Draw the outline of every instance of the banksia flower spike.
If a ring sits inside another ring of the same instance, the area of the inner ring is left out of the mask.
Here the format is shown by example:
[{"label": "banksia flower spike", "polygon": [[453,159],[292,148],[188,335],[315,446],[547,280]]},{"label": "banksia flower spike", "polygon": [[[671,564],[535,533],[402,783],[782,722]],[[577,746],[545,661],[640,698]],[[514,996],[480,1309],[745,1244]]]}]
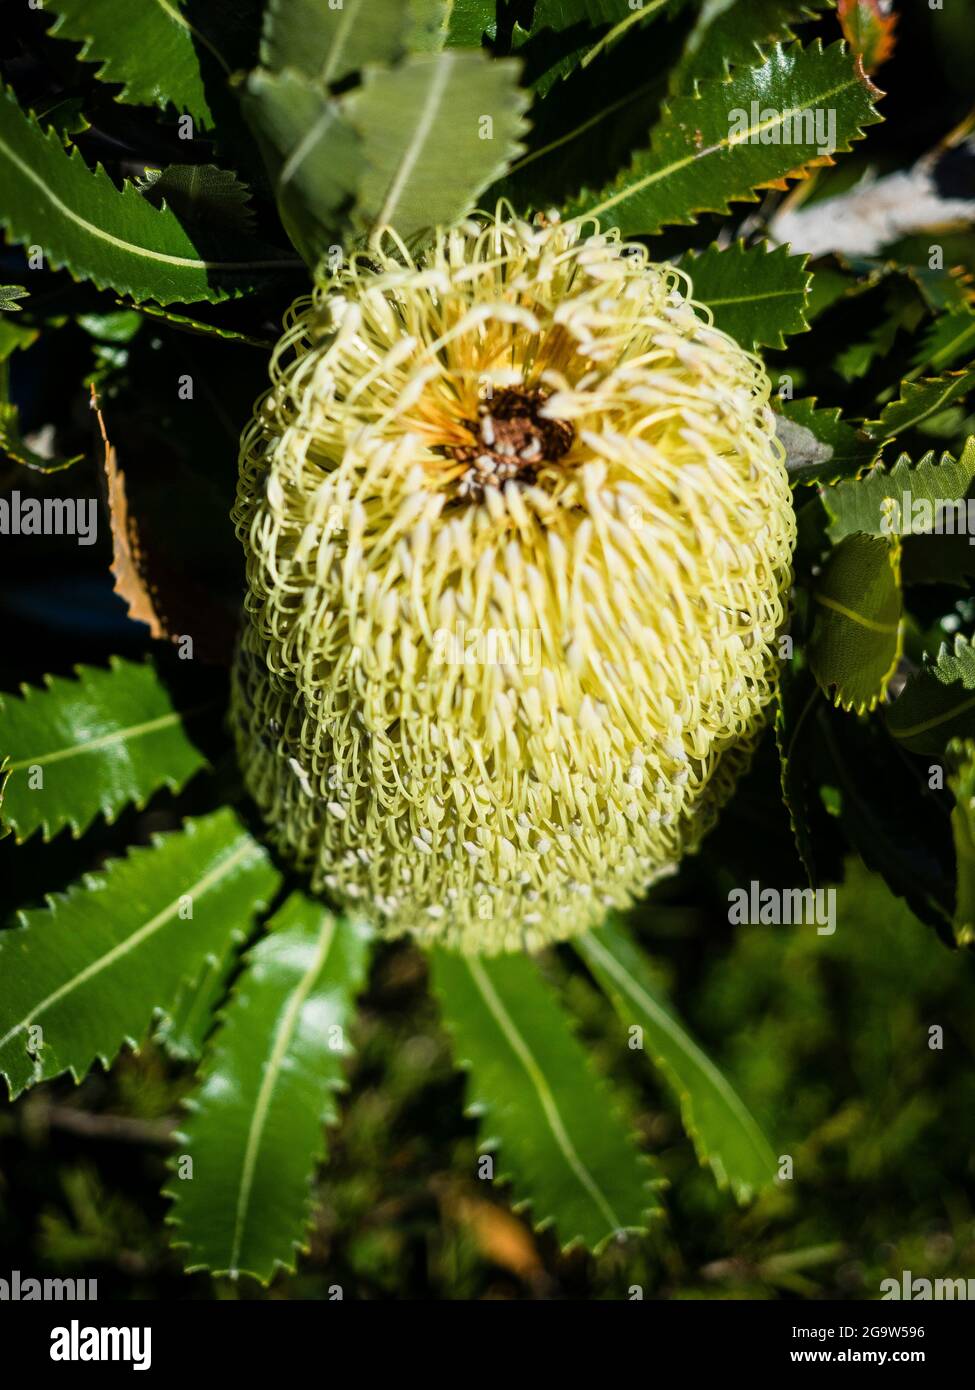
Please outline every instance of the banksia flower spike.
[{"label": "banksia flower spike", "polygon": [[385,929],[482,952],[535,947],[595,925],[610,906],[623,907],[700,843],[750,756],[774,687],[796,524],[762,364],[712,325],[684,273],[593,224],[528,226],[501,209],[439,234],[415,259],[391,230],[294,304],[272,362],[272,384],[243,437],[235,523],[247,554],[248,600],[234,680],[233,720],[243,774],[276,846],[325,895],[373,914]]}]

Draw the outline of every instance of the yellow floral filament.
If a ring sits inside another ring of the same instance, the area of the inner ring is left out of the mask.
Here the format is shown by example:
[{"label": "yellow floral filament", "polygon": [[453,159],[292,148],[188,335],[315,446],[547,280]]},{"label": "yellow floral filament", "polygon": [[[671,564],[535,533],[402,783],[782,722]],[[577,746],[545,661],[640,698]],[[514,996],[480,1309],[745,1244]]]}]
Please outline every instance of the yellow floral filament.
[{"label": "yellow floral filament", "polygon": [[[762,363],[713,326],[684,273],[591,223],[531,227],[500,209],[444,232],[415,260],[392,232],[293,305],[271,364],[272,384],[242,439],[236,525],[247,554],[248,598],[234,684],[233,718],[243,774],[277,848],[331,898],[373,913],[384,929],[481,952],[534,948],[595,925],[610,906],[623,907],[701,841],[754,747],[774,686],[795,529],[781,447],[775,435]],[[501,404],[522,413],[518,427],[491,415]]]}]

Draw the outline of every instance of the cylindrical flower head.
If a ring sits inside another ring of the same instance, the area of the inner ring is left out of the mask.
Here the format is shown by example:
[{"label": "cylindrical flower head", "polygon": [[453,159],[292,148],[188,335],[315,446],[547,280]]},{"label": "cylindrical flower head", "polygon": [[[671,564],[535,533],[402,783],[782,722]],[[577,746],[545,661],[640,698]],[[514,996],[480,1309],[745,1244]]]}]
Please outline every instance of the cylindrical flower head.
[{"label": "cylindrical flower head", "polygon": [[235,522],[247,555],[248,599],[234,682],[233,717],[242,772],[277,848],[327,897],[373,914],[383,929],[483,952],[536,947],[595,925],[610,906],[623,907],[698,845],[751,753],[774,687],[795,530],[782,449],[774,434],[769,382],[760,362],[712,325],[683,273],[588,223],[531,227],[500,212],[444,232],[415,260],[390,232],[292,306],[271,366],[272,385],[243,436]]}]

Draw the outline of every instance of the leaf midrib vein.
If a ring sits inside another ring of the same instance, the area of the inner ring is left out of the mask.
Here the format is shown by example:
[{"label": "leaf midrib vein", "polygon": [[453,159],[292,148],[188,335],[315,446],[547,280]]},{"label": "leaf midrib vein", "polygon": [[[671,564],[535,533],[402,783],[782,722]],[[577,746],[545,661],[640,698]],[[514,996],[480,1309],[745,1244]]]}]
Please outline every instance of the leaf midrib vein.
[{"label": "leaf midrib vein", "polygon": [[185,890],[176,898],[140,928],[62,984],[29,1012],[24,1018],[0,1038],[0,1049],[18,1033],[28,1027],[54,1004],[148,939],[167,922],[178,909],[187,896],[193,897],[207,892],[254,850],[254,843],[248,836],[236,850],[190,888]]},{"label": "leaf midrib vein", "polygon": [[673,1021],[633,978],[626,969],[606,947],[590,933],[581,942],[583,951],[591,952],[632,1001],[645,1009],[648,1014],[682,1051],[690,1055],[736,1116],[763,1160],[767,1150],[767,1143],[754,1118],[730,1083],[709,1057],[690,1037],[677,1027]]},{"label": "leaf midrib vein", "polygon": [[[50,185],[15,153],[6,142],[0,139],[0,150],[40,192],[49,204],[65,217],[90,235],[115,247],[125,253],[182,268],[222,271],[241,271],[251,269],[284,269],[290,263],[284,259],[263,259],[247,261],[211,261],[195,258],[178,256],[156,250],[127,241],[101,229],[66,204],[54,192]],[[146,203],[147,209],[153,205]]]},{"label": "leaf midrib vein", "polygon": [[128,726],[88,741],[10,763],[7,769],[11,774],[28,767],[45,766],[75,756],[83,756],[121,741],[129,741],[191,719],[210,709],[215,708],[217,702],[211,701],[184,711],[175,711],[139,725]]},{"label": "leaf midrib vein", "polygon": [[570,1171],[596,1205],[605,1219],[609,1221],[614,1231],[622,1229],[622,1224],[597,1182],[578,1154],[566,1129],[550,1086],[527,1045],[496,992],[480,961],[466,956],[465,963],[473,980],[504,1037],[521,1063],[538,1096],[545,1118]]},{"label": "leaf midrib vein", "polygon": [[826,102],[857,84],[858,80],[855,75],[852,79],[814,97],[800,105],[780,112],[775,118],[758,124],[735,136],[733,143],[730,135],[724,137],[715,144],[694,152],[627,185],[615,194],[599,203],[585,209],[581,216],[590,217],[599,215],[620,202],[635,196],[646,188],[694,163],[731,146],[747,144],[753,136],[781,125],[789,118],[811,108],[817,103]]},{"label": "leaf midrib vein", "polygon": [[229,1267],[232,1272],[237,1272],[259,1150],[271,1103],[283,1062],[297,1026],[301,1010],[315,981],[324,968],[336,930],[336,919],[330,914],[325,914],[314,959],[295,988],[280,1021],[259,1090],[249,1128],[241,1172]]}]

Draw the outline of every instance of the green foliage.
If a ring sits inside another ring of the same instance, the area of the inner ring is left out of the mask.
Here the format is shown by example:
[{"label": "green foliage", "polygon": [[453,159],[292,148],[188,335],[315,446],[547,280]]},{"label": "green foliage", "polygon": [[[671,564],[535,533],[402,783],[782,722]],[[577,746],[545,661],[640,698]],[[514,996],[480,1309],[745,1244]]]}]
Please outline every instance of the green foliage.
[{"label": "green foliage", "polygon": [[101,814],[110,823],[126,805],[143,806],[152,794],[163,787],[177,793],[194,774],[210,766],[188,729],[218,706],[217,699],[175,698],[154,665],[112,659],[107,670],[82,666],[71,679],[48,677],[42,690],[24,686],[21,695],[0,700],[0,747],[8,759],[0,786],[0,826],[22,840],[40,829],[45,840],[68,825],[77,837]]},{"label": "green foliage", "polygon": [[832,694],[837,705],[860,712],[876,707],[899,661],[902,607],[899,573],[900,546],[898,539],[855,534],[847,537],[835,548],[812,590],[816,614],[809,645],[809,665],[823,691]]},{"label": "green foliage", "polygon": [[942,756],[951,740],[975,737],[975,651],[964,637],[958,635],[952,648],[943,646],[933,661],[927,661],[909,677],[902,692],[888,708],[885,716],[888,729],[900,744],[916,753]]},{"label": "green foliage", "polygon": [[[802,175],[823,158],[807,116],[828,107],[836,112],[836,150],[847,150],[863,133],[863,127],[879,119],[874,109],[875,88],[855,69],[842,43],[824,50],[817,43],[806,49],[775,46],[763,64],[737,70],[730,81],[704,81],[692,92],[673,101],[651,136],[651,146],[605,188],[588,191],[573,203],[572,212],[591,214],[617,224],[625,234],[649,235],[668,225],[692,223],[700,212],[727,213],[732,202],[755,200],[755,188]],[[786,120],[802,123],[799,139],[782,140]],[[730,111],[743,112],[740,129],[729,120]],[[759,119],[753,118],[753,102],[758,106]],[[774,113],[761,119],[763,109]]]},{"label": "green foliage", "polygon": [[607,1088],[598,1079],[550,989],[531,957],[507,956],[491,959],[463,957],[435,948],[432,954],[433,984],[461,1066],[469,1071],[467,1112],[478,1116],[483,1133],[481,1153],[500,1147],[500,1169],[493,1176],[512,1180],[518,1206],[529,1205],[536,1228],[554,1223],[563,1248],[578,1240],[598,1249],[619,1232],[646,1230],[645,1215],[655,1207],[645,1166]]},{"label": "green foliage", "polygon": [[177,998],[181,983],[197,974],[208,955],[221,950],[231,935],[245,936],[278,880],[266,853],[229,809],[186,824],[182,831],[156,838],[150,848],[134,848],[126,858],[109,861],[103,873],[89,874],[43,908],[22,913],[19,926],[0,935],[0,963],[4,984],[0,1007],[0,1069],[13,1099],[28,1086],[68,1071],[77,1082],[97,1059],[107,1068],[124,1042],[136,1047],[157,1012],[165,1013]]},{"label": "green foliage", "polygon": [[19,311],[24,307],[17,301],[28,296],[28,292],[24,287],[17,285],[0,285],[0,312],[14,312]]},{"label": "green foliage", "polygon": [[[490,62],[482,53],[459,51],[414,55],[393,68],[367,67],[360,86],[342,98],[331,97],[322,83],[289,69],[279,73],[255,72],[248,83],[247,115],[265,148],[283,220],[297,246],[312,267],[348,224],[356,235],[368,236],[384,225],[393,225],[406,240],[461,216],[518,151],[526,99],[517,87],[517,65]],[[484,139],[485,121],[492,122],[490,138]]]},{"label": "green foliage", "polygon": [[724,76],[733,65],[752,63],[764,45],[795,39],[795,25],[825,6],[828,0],[811,0],[805,4],[790,0],[719,0],[701,6],[687,39],[683,55],[673,74],[672,89],[687,88],[691,82],[704,78]]},{"label": "green foliage", "polygon": [[256,16],[253,2],[211,4],[204,30],[189,18],[184,0],[162,3],[157,0],[126,0],[123,15],[116,0],[55,0],[47,6],[57,17],[51,31],[57,37],[82,43],[80,59],[98,64],[97,75],[104,82],[119,84],[118,100],[129,103],[173,107],[211,128],[215,120],[209,79],[211,68],[225,80],[248,53],[247,29]]},{"label": "green foliage", "polygon": [[713,246],[689,260],[687,267],[694,287],[694,296],[713,311],[715,324],[749,350],[762,346],[784,348],[786,336],[807,330],[805,311],[811,279],[805,268],[807,257],[790,257],[787,248],[747,247],[740,241],[723,250]]},{"label": "green foliage", "polygon": [[[926,520],[929,510],[935,524],[946,505],[964,500],[975,478],[975,437],[970,437],[957,460],[945,452],[937,462],[931,451],[914,466],[907,454],[902,454],[891,469],[876,468],[863,478],[841,482],[823,492],[823,502],[830,516],[829,535],[835,543],[856,532],[878,535],[911,533],[914,506],[918,506],[918,515]],[[903,501],[906,493],[912,499],[912,514],[906,516]]]},{"label": "green foliage", "polygon": [[701,1163],[710,1166],[720,1187],[731,1186],[738,1201],[746,1202],[771,1182],[775,1174],[775,1158],[770,1145],[728,1081],[688,1034],[660,997],[660,991],[638,946],[617,923],[610,923],[580,939],[576,946],[613,1004],[623,1027],[633,1029],[635,1019],[645,1035],[644,1046],[678,1101],[685,1130],[694,1142]]},{"label": "green foliage", "polygon": [[161,304],[221,299],[250,291],[266,281],[271,272],[282,267],[283,256],[249,237],[217,240],[189,232],[170,209],[155,208],[129,183],[118,189],[101,166],[89,170],[77,149],[67,153],[54,129],[45,135],[18,105],[11,91],[0,91],[0,163],[7,192],[0,214],[0,221],[14,243],[40,246],[52,268],[67,267],[74,277],[87,279],[100,288],[109,287],[136,300],[154,299]]},{"label": "green foliage", "polygon": [[914,429],[968,395],[975,387],[975,366],[958,371],[946,373],[942,376],[914,381],[904,380],[901,386],[901,395],[885,407],[879,419],[865,422],[863,428],[870,438],[877,440],[887,440],[910,429]]},{"label": "green foliage", "polygon": [[878,448],[860,431],[843,419],[839,408],[818,407],[814,397],[775,401],[777,433],[786,450],[786,460],[791,479],[796,483],[821,484],[855,476],[875,459]]},{"label": "green foliage", "polygon": [[[651,903],[552,957],[470,960],[433,952],[431,992],[416,948],[372,945],[366,928],[309,899],[254,839],[221,723],[223,678],[107,655],[116,634],[130,655],[149,641],[82,609],[105,556],[38,537],[37,555],[2,540],[5,645],[14,693],[0,699],[0,893],[25,911],[0,934],[0,1069],[17,1104],[0,1113],[30,1183],[38,1134],[61,1123],[140,1140],[138,1199],[74,1161],[44,1188],[40,1258],[175,1272],[176,1263],[146,1215],[179,1104],[188,1103],[168,1181],[174,1242],[185,1264],[323,1297],[333,1271],[365,1296],[413,1295],[418,1277],[460,1296],[579,1286],[579,1242],[600,1255],[586,1266],[586,1289],[616,1298],[632,1282],[684,1297],[842,1294],[854,1268],[868,1297],[883,1273],[933,1262],[921,1236],[942,1209],[968,1210],[966,1128],[975,1100],[969,1068],[946,1068],[917,1040],[935,1016],[958,1051],[973,1000],[963,961],[920,932],[918,918],[953,948],[975,944],[974,554],[966,530],[901,524],[904,492],[939,518],[967,506],[974,479],[975,238],[969,228],[926,227],[860,253],[793,254],[776,234],[777,213],[804,200],[814,213],[872,169],[916,162],[918,133],[903,118],[905,53],[882,74],[903,85],[889,126],[835,171],[831,164],[880,120],[868,73],[889,56],[892,27],[873,0],[832,6],[817,0],[561,0],[348,0],[336,10],[321,1],[49,0],[50,25],[14,12],[0,95],[0,221],[9,249],[0,309],[0,483],[46,498],[98,492],[105,449],[118,592],[160,633],[193,632],[199,655],[225,662],[233,642],[241,572],[229,517],[240,426],[266,378],[278,322],[309,276],[283,247],[288,236],[312,270],[367,247],[385,221],[409,244],[505,194],[524,215],[594,216],[686,270],[718,327],[766,358],[777,430],[795,492],[799,539],[772,743],[696,860],[653,889]],[[839,885],[834,939],[793,928],[726,930],[726,893],[746,875],[781,883],[804,872],[815,885]],[[934,92],[925,131],[947,137],[967,90],[964,23],[947,15],[911,21],[928,64],[910,90]],[[803,1184],[775,1184],[768,1133],[802,1164]],[[651,1173],[672,1182],[671,1225],[637,1240],[661,1205]],[[480,1166],[497,1145],[501,1182],[530,1221],[514,1218]],[[43,678],[25,651],[36,626],[58,675]],[[87,384],[97,384],[107,439],[92,433]],[[835,114],[835,148],[824,149],[813,115]],[[957,1229],[951,1269],[972,1263]],[[349,1074],[354,1088],[341,1117],[335,1094]]]},{"label": "green foliage", "polygon": [[954,923],[956,939],[959,945],[969,945],[975,942],[975,741],[969,738],[952,740],[948,750],[953,770],[948,782],[956,800],[952,812],[952,828],[957,864],[957,890]]},{"label": "green foliage", "polygon": [[366,967],[369,930],[360,922],[336,918],[320,904],[296,891],[268,923],[267,934],[251,949],[201,1070],[199,1086],[188,1103],[190,1114],[178,1139],[181,1150],[168,1191],[174,1202],[172,1220],[189,1269],[206,1267],[235,1276],[245,1271],[267,1282],[279,1264],[292,1268],[307,1225],[312,1170],[323,1156],[322,1125],[338,1119],[334,1092],[342,1083],[342,1061],[348,1050],[346,1035]]},{"label": "green foliage", "polygon": [[347,0],[341,7],[333,9],[315,0],[270,0],[266,10],[261,55],[262,65],[275,71],[291,69],[327,87],[364,68],[368,64],[389,64],[423,48],[433,47],[448,18],[450,6],[442,0]]},{"label": "green foliage", "polygon": [[[492,62],[481,54],[455,51],[438,55],[417,55],[390,72],[365,72],[362,86],[346,100],[348,119],[360,136],[365,163],[352,220],[358,230],[371,233],[388,224],[409,240],[419,233],[455,221],[468,210],[520,150],[519,138],[525,127],[521,116],[528,102],[517,86],[517,64]],[[484,137],[486,119],[494,124],[490,138]]]}]

